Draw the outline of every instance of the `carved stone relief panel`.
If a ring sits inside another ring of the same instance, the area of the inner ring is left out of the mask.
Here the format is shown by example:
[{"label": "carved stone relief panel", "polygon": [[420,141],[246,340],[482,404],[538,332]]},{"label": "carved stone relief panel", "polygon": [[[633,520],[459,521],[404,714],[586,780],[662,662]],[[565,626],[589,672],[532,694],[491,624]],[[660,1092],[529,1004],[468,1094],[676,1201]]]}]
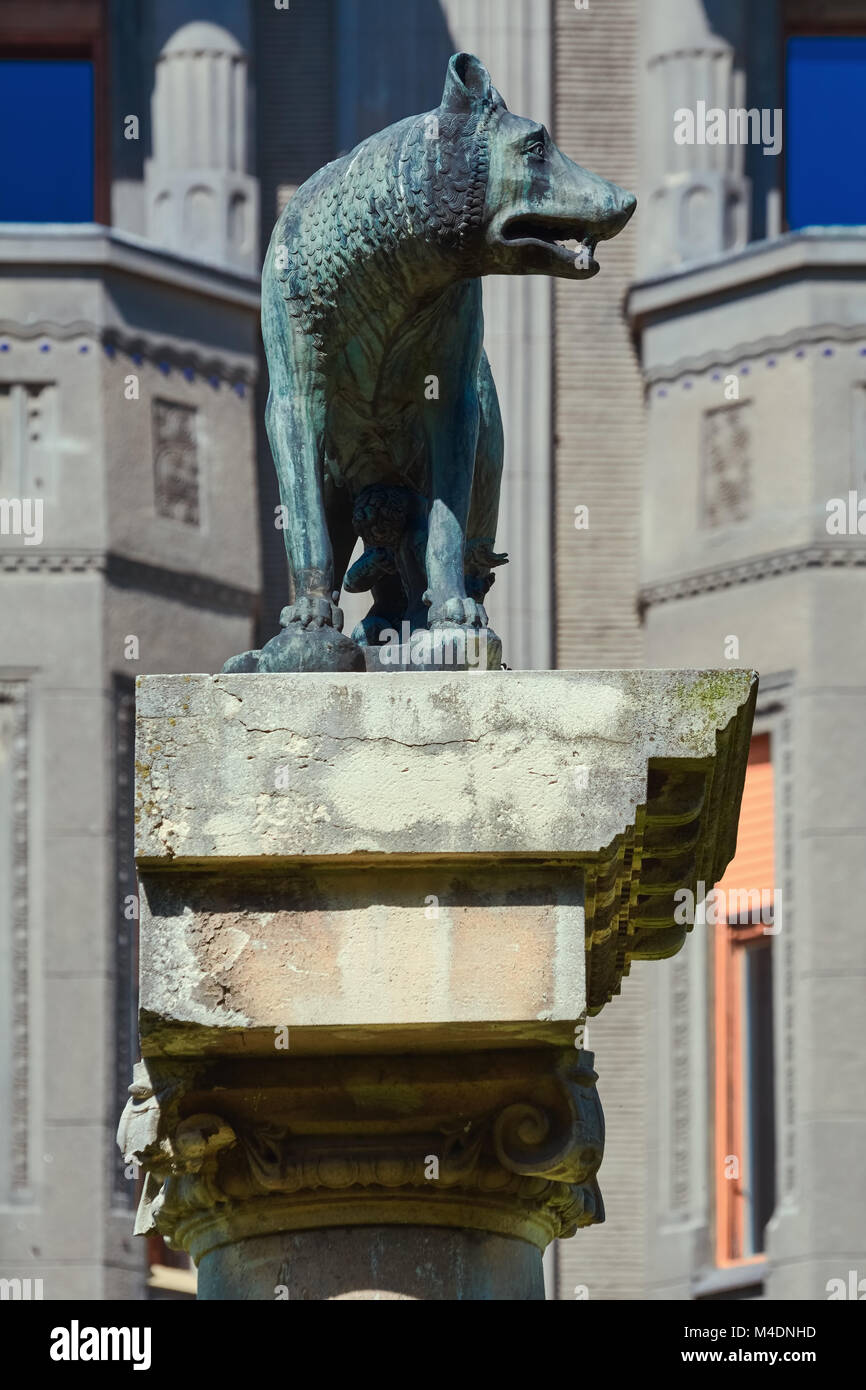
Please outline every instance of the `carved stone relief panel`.
[{"label": "carved stone relief panel", "polygon": [[197,413],[194,407],[155,398],[152,409],[155,506],[157,514],[197,528],[200,524],[200,477],[198,445]]},{"label": "carved stone relief panel", "polygon": [[700,498],[701,524],[710,529],[748,520],[752,505],[751,424],[751,403],[745,402],[716,409],[706,412],[703,422],[701,448],[701,481]]}]

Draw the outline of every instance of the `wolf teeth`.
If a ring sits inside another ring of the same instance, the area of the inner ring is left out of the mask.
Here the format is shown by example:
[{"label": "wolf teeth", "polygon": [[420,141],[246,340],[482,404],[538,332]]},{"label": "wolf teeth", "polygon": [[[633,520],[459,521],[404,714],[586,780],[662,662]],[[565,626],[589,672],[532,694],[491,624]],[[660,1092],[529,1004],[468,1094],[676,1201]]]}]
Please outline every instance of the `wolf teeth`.
[{"label": "wolf teeth", "polygon": [[588,250],[588,243],[584,240],[575,237],[571,237],[556,243],[570,252],[575,253],[582,247],[587,246]]},{"label": "wolf teeth", "polygon": [[581,250],[585,250],[591,258],[594,254],[596,243],[593,239],[588,237],[580,238],[576,238],[572,237],[562,241],[558,241],[557,245],[571,253],[577,254]]}]

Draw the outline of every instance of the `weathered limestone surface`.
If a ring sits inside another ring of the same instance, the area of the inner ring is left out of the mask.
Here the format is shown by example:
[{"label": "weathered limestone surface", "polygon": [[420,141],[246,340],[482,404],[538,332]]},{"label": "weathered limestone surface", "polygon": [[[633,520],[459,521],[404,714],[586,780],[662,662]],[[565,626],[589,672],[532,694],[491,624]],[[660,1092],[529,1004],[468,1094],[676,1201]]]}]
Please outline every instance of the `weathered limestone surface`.
[{"label": "weathered limestone surface", "polygon": [[[255,680],[246,675],[144,677],[137,684],[139,758],[137,856],[140,865],[171,859],[264,859],[342,855],[595,854],[625,831],[647,799],[647,763],[715,759],[719,734],[748,699],[753,677],[746,671],[478,672],[460,673],[396,672],[374,683],[365,674],[308,673]],[[717,832],[732,845],[736,830],[736,804]],[[589,780],[581,787],[581,766]]]},{"label": "weathered limestone surface", "polygon": [[[604,1218],[597,1178],[605,1134],[592,1055],[579,1047],[583,1021],[616,994],[632,960],[668,956],[680,948],[687,929],[674,922],[674,892],[718,879],[733,853],[757,679],[750,672],[651,672],[236,675],[142,678],[138,686],[137,853],[141,887],[141,1061],[118,1137],[147,1171],[137,1230],[159,1229],[201,1262],[203,1298],[338,1297],[541,1298],[540,1253],[551,1240]],[[345,1259],[324,1259],[329,1229]],[[417,1276],[433,1243],[429,1278]]]}]

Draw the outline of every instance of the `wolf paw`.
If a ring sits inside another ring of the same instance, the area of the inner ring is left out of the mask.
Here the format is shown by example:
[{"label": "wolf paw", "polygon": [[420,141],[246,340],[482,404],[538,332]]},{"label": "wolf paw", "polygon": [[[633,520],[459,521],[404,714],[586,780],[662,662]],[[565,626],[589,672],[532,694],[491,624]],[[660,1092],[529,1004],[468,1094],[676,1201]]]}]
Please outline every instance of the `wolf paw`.
[{"label": "wolf paw", "polygon": [[301,594],[296,597],[295,602],[283,608],[280,617],[281,626],[285,628],[295,623],[304,628],[320,628],[329,626],[341,633],[343,626],[343,614],[341,609],[332,601],[318,594]]},{"label": "wolf paw", "polygon": [[431,628],[440,625],[450,626],[455,625],[476,628],[486,628],[488,624],[487,614],[482,604],[470,597],[452,597],[445,599],[437,599],[429,589],[424,595],[424,601],[429,607],[428,624]]}]

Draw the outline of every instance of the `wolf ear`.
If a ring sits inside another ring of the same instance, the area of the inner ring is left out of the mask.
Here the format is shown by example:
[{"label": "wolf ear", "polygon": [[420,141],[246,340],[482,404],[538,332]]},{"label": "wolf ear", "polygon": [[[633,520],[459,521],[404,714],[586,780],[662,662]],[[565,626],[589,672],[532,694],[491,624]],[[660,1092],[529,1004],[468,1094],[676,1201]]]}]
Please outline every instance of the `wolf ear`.
[{"label": "wolf ear", "polygon": [[457,113],[470,110],[486,101],[504,106],[501,96],[493,86],[487,69],[476,56],[466,53],[457,53],[450,59],[440,108]]}]

